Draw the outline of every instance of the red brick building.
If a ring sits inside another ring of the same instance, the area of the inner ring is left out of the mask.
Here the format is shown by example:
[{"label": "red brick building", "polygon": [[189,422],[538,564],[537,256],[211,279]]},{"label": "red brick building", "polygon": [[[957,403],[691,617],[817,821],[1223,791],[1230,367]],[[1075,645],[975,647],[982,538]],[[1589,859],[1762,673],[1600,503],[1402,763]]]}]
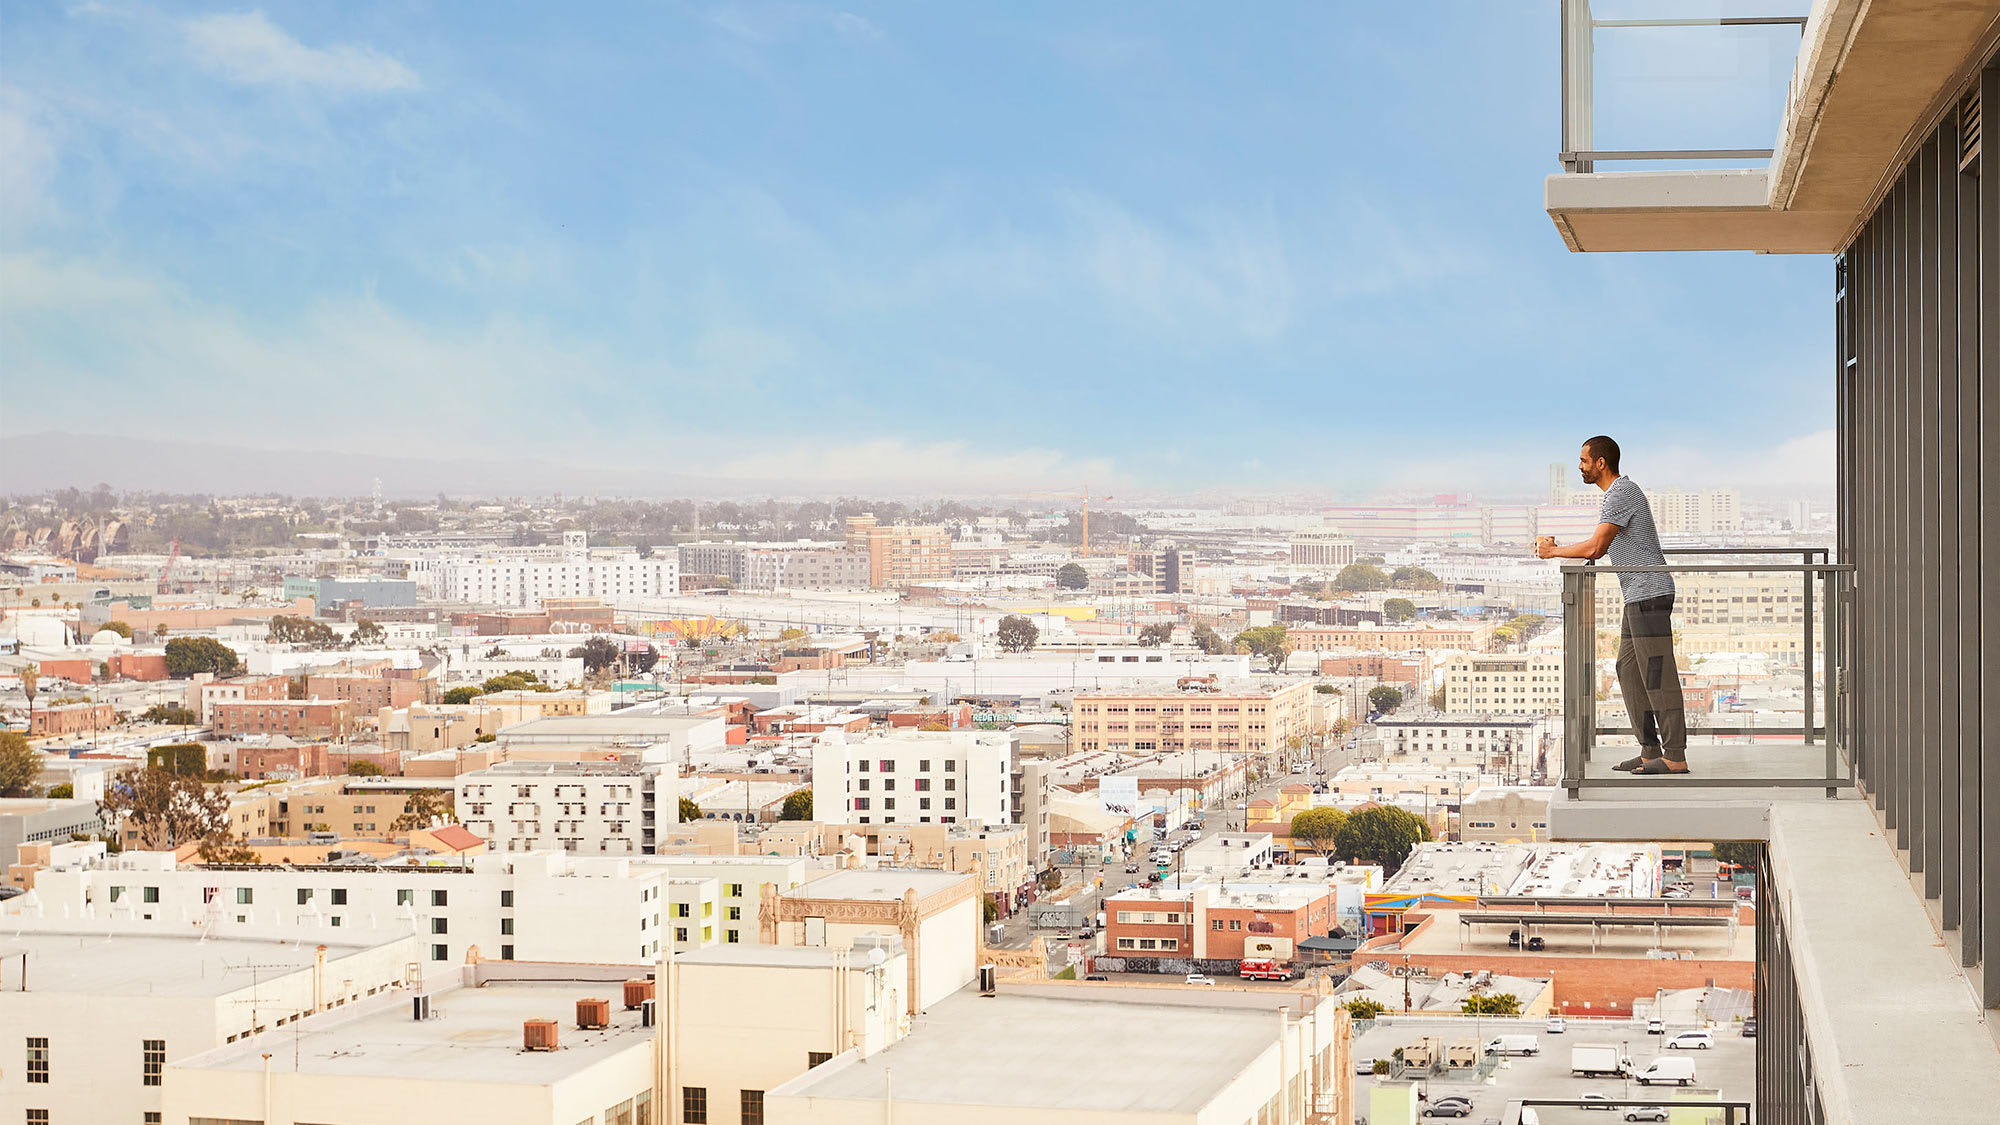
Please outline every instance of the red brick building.
[{"label": "red brick building", "polygon": [[34,710],[29,733],[31,737],[66,736],[89,733],[110,728],[115,722],[114,708],[108,703],[80,703],[56,707],[38,708]]},{"label": "red brick building", "polygon": [[210,706],[210,723],[218,734],[228,736],[248,734],[282,734],[295,739],[310,740],[344,738],[353,732],[355,724],[355,705],[343,700],[291,700],[275,699],[215,703]]},{"label": "red brick building", "polygon": [[971,729],[973,725],[973,711],[969,703],[950,706],[910,708],[889,713],[886,717],[887,725],[892,728],[933,729],[946,729],[950,730]]},{"label": "red brick building", "polygon": [[1247,956],[1289,961],[1295,957],[1298,943],[1309,937],[1328,935],[1335,924],[1335,902],[1332,888],[1319,883],[1211,884],[1176,889],[1167,885],[1129,890],[1105,900],[1107,956],[1191,957],[1208,960],[1240,960]]},{"label": "red brick building", "polygon": [[1321,676],[1373,678],[1384,683],[1400,684],[1413,691],[1419,683],[1427,682],[1431,673],[1431,661],[1428,654],[1401,656],[1375,653],[1322,656],[1319,668]]},{"label": "red brick building", "polygon": [[307,677],[306,695],[309,699],[342,700],[353,703],[358,713],[374,713],[383,708],[402,709],[413,703],[427,704],[436,702],[435,681],[428,679],[394,679],[377,676],[353,674],[315,674]]}]

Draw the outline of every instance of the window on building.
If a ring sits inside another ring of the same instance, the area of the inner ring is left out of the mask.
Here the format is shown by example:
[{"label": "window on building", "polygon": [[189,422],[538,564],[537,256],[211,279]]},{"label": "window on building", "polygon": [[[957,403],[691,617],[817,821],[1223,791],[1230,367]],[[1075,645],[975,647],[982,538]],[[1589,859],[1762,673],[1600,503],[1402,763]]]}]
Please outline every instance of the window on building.
[{"label": "window on building", "polygon": [[726,895],[729,897],[742,897],[744,892],[744,885],[740,883],[730,883],[725,885]]},{"label": "window on building", "polygon": [[147,1086],[161,1086],[162,1073],[166,1056],[166,1044],[164,1039],[147,1039],[142,1041],[142,1085]]},{"label": "window on building", "polygon": [[296,893],[297,905],[305,905],[309,904],[313,896],[313,890],[310,888],[299,888]]},{"label": "window on building", "polygon": [[1224,928],[1224,921],[1218,918],[1212,920],[1211,925],[1212,931],[1222,931]]},{"label": "window on building", "polygon": [[399,906],[406,906],[413,905],[415,900],[414,890],[410,889],[398,889],[396,893],[396,904]]},{"label": "window on building", "polygon": [[348,891],[343,888],[337,888],[330,891],[332,905],[348,905]]},{"label": "window on building", "polygon": [[681,902],[673,904],[673,916],[679,918],[686,918],[690,917],[690,903]]},{"label": "window on building", "polygon": [[740,1120],[743,1125],[764,1125],[764,1090],[740,1090]]},{"label": "window on building", "polygon": [[501,952],[500,956],[502,960],[513,960],[515,955],[515,947],[511,944],[503,944],[501,947]]},{"label": "window on building", "polygon": [[448,920],[440,917],[431,919],[431,932],[435,935],[440,935],[448,933]]},{"label": "window on building", "polygon": [[448,959],[448,946],[444,944],[434,944],[432,947],[432,960],[437,961],[444,961]]},{"label": "window on building", "polygon": [[683,1087],[683,1121],[691,1125],[705,1125],[708,1121],[708,1108],[706,1087]]},{"label": "window on building", "polygon": [[810,1069],[829,1061],[833,1057],[831,1052],[812,1051],[808,1053],[808,1068]]},{"label": "window on building", "polygon": [[1231,919],[1229,922],[1229,930],[1234,931],[1240,931],[1243,927],[1243,922],[1239,919]]},{"label": "window on building", "polygon": [[26,1125],[49,1125],[50,1120],[49,1111],[44,1108],[28,1108],[25,1117]]},{"label": "window on building", "polygon": [[675,927],[675,941],[683,943],[688,940],[688,928],[684,927]]},{"label": "window on building", "polygon": [[514,892],[511,890],[502,890],[500,893],[500,906],[504,909],[512,908],[514,905]]},{"label": "window on building", "polygon": [[502,935],[509,936],[515,934],[514,925],[515,920],[511,918],[502,918],[500,921],[500,931]]},{"label": "window on building", "polygon": [[430,902],[433,907],[443,907],[447,905],[447,891],[440,889],[431,891]]},{"label": "window on building", "polygon": [[253,904],[253,892],[251,888],[237,888],[235,892],[236,902],[241,905]]},{"label": "window on building", "polygon": [[50,1059],[49,1042],[46,1037],[27,1037],[26,1042],[26,1081],[30,1084],[48,1084]]}]

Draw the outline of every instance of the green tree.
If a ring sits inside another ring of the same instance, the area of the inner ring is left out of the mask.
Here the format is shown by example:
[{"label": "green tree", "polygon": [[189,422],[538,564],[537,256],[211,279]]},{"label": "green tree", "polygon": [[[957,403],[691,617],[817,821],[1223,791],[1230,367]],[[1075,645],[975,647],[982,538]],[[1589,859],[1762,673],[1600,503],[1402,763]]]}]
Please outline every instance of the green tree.
[{"label": "green tree", "polygon": [[240,674],[243,668],[240,658],[234,650],[209,637],[177,637],[168,641],[165,647],[165,658],[168,674],[175,678],[189,678],[198,673],[210,673],[219,678],[227,678]]},{"label": "green tree", "polygon": [[1379,1002],[1368,998],[1361,998],[1347,1002],[1344,1006],[1355,1021],[1373,1020],[1387,1010],[1386,1006]]},{"label": "green tree", "polygon": [[43,768],[45,760],[43,753],[33,747],[26,736],[17,731],[0,731],[0,796],[21,797],[34,795],[36,781]]},{"label": "green tree", "polygon": [[619,660],[620,650],[616,642],[602,635],[592,635],[581,645],[571,650],[568,655],[574,658],[582,658],[587,673],[595,674],[609,668]]},{"label": "green tree", "polygon": [[1377,554],[1358,556],[1355,562],[1359,564],[1377,567],[1383,567],[1386,563],[1384,556]]},{"label": "green tree", "polygon": [[1039,640],[1039,630],[1028,617],[1020,615],[1007,615],[1000,620],[997,629],[997,641],[1004,652],[1025,652],[1031,650]]},{"label": "green tree", "polygon": [[405,811],[391,822],[389,831],[406,833],[415,830],[432,828],[441,820],[448,818],[451,812],[451,795],[449,791],[433,789],[417,789],[406,796]]},{"label": "green tree", "polygon": [[1368,692],[1368,699],[1371,709],[1377,714],[1386,714],[1395,710],[1403,702],[1404,696],[1401,690],[1388,685],[1379,685]]},{"label": "green tree", "polygon": [[1401,622],[1413,619],[1417,616],[1418,611],[1416,605],[1410,600],[1403,598],[1389,598],[1384,601],[1383,610],[1385,618],[1390,622]]},{"label": "green tree", "polygon": [[689,823],[704,819],[704,813],[698,804],[690,798],[680,797],[678,807],[679,820],[683,823]]},{"label": "green tree", "polygon": [[1432,572],[1421,567],[1405,566],[1396,568],[1390,576],[1390,583],[1397,588],[1429,591],[1442,589],[1442,581]]},{"label": "green tree", "polygon": [[1326,855],[1336,840],[1348,817],[1345,811],[1328,807],[1316,807],[1298,813],[1291,822],[1290,835],[1295,842],[1310,848],[1317,854]]},{"label": "green tree", "polygon": [[1376,591],[1388,588],[1390,583],[1389,576],[1376,565],[1358,561],[1343,568],[1336,576],[1333,584],[1336,589],[1354,592]]},{"label": "green tree", "polygon": [[1085,568],[1079,564],[1073,562],[1064,565],[1056,571],[1055,581],[1059,588],[1070,590],[1079,590],[1088,588],[1090,583],[1089,575]]},{"label": "green tree", "polygon": [[66,800],[74,798],[74,786],[69,783],[63,783],[50,787],[46,795],[50,800]]},{"label": "green tree", "polygon": [[262,855],[233,836],[223,835],[202,841],[197,854],[200,863],[213,866],[250,865],[262,863]]},{"label": "green tree", "polygon": [[1227,642],[1207,623],[1195,624],[1191,632],[1191,640],[1203,653],[1213,655],[1228,651]]},{"label": "green tree", "polygon": [[1335,840],[1335,854],[1342,858],[1380,865],[1390,872],[1399,867],[1416,844],[1431,839],[1429,829],[1419,817],[1402,809],[1390,806],[1374,806],[1350,814]]},{"label": "green tree", "polygon": [[150,766],[127,780],[108,787],[104,798],[99,803],[100,815],[121,839],[124,829],[137,833],[131,846],[144,850],[170,850],[184,844],[227,837],[229,797],[219,789],[210,789],[201,779]]},{"label": "green tree", "polygon": [[1485,996],[1469,996],[1462,1003],[1462,1013],[1470,1015],[1519,1016],[1522,1010],[1519,998],[1510,992]]},{"label": "green tree", "polygon": [[347,764],[345,771],[348,776],[365,777],[376,777],[383,776],[385,772],[381,766],[375,762],[363,759],[352,759]]},{"label": "green tree", "polygon": [[317,648],[332,647],[338,640],[337,635],[329,625],[315,619],[289,615],[277,615],[271,619],[266,640],[272,643],[287,644],[301,644]]},{"label": "green tree", "polygon": [[625,659],[630,670],[636,674],[645,674],[651,672],[660,659],[659,650],[648,642],[642,649],[625,653]]},{"label": "green tree", "polygon": [[370,645],[381,644],[386,638],[386,631],[378,624],[367,618],[359,618],[351,638],[355,645]]},{"label": "green tree", "polygon": [[804,628],[789,627],[782,630],[778,635],[777,639],[781,642],[806,639],[808,634]]},{"label": "green tree", "polygon": [[1430,694],[1428,700],[1430,709],[1440,712],[1445,710],[1447,697],[1445,685],[1439,685]]},{"label": "green tree", "polygon": [[1711,852],[1719,862],[1732,863],[1747,869],[1755,869],[1760,865],[1761,853],[1760,845],[1754,842],[1730,841],[1711,844]]},{"label": "green tree", "polygon": [[189,726],[197,725],[199,720],[195,712],[178,703],[153,704],[138,715],[139,722]]},{"label": "green tree", "polygon": [[782,821],[810,821],[813,816],[813,791],[808,787],[796,790],[786,796],[778,819]]},{"label": "green tree", "polygon": [[1170,644],[1174,630],[1173,623],[1157,623],[1148,625],[1141,629],[1136,638],[1139,645],[1149,647]]},{"label": "green tree", "polygon": [[484,693],[481,687],[461,686],[449,689],[443,693],[442,702],[448,704],[466,704]]},{"label": "green tree", "polygon": [[107,630],[117,633],[126,639],[131,639],[133,634],[130,625],[121,620],[111,620],[100,626],[100,630]]},{"label": "green tree", "polygon": [[1292,650],[1286,626],[1282,623],[1265,626],[1259,626],[1246,629],[1237,635],[1233,644],[1236,649],[1265,659],[1273,672],[1277,671],[1283,667]]},{"label": "green tree", "polygon": [[520,672],[511,672],[500,676],[492,677],[481,684],[480,694],[517,691],[547,690],[545,685],[540,684],[531,674]]}]

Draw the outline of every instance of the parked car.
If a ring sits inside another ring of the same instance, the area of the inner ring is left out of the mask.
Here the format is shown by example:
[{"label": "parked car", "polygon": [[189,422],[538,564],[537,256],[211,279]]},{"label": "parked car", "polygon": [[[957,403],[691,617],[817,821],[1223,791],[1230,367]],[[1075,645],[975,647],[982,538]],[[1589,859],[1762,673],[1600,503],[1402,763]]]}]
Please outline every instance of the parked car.
[{"label": "parked car", "polygon": [[1551,1016],[1545,1026],[1545,1031],[1550,1034],[1563,1034],[1566,1030],[1566,1022],[1564,1018],[1559,1016]]},{"label": "parked car", "polygon": [[1087,981],[1109,981],[1108,976],[1103,974],[1087,974],[1084,979]]},{"label": "parked car", "polygon": [[1535,936],[1527,939],[1526,948],[1531,951],[1540,951],[1545,949],[1545,939],[1539,936]]},{"label": "parked car", "polygon": [[1136,863],[1127,863],[1124,869],[1126,873],[1137,873],[1139,870],[1139,865]]},{"label": "parked car", "polygon": [[1354,1074],[1359,1075],[1370,1075],[1374,1073],[1376,1060],[1372,1058],[1358,1058],[1355,1062]]},{"label": "parked car", "polygon": [[1745,1019],[1740,1033],[1742,1037],[1749,1038],[1755,1038],[1757,1033],[1757,1020],[1754,1015]]},{"label": "parked car", "polygon": [[1665,1033],[1665,1023],[1663,1019],[1658,1017],[1652,1017],[1647,1020],[1646,1025],[1646,1033],[1653,1035],[1661,1035]]},{"label": "parked car", "polygon": [[1469,1117],[1472,1110],[1471,1101],[1460,1098],[1446,1098],[1432,1103],[1425,1108],[1422,1115],[1426,1117]]},{"label": "parked car", "polygon": [[1609,1096],[1601,1093],[1593,1092],[1586,1092],[1579,1095],[1579,1100],[1589,1103],[1581,1108],[1588,1110],[1594,1110],[1609,1111],[1611,1108]]},{"label": "parked car", "polygon": [[1664,1122],[1669,1121],[1669,1114],[1666,1108],[1658,1106],[1634,1107],[1627,1110],[1624,1115],[1624,1120],[1631,1122],[1641,1121]]},{"label": "parked car", "polygon": [[1184,983],[1190,985],[1199,985],[1212,986],[1217,982],[1214,979],[1204,974],[1198,973],[1191,973],[1186,975]]},{"label": "parked car", "polygon": [[1713,1035],[1704,1029],[1676,1034],[1663,1045],[1669,1049],[1694,1050],[1703,1050],[1713,1048]]}]

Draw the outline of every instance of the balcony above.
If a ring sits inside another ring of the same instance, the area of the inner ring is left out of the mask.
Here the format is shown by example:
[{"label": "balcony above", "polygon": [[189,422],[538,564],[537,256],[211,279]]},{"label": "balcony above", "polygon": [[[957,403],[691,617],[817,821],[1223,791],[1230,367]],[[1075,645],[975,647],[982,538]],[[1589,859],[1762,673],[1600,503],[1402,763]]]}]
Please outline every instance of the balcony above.
[{"label": "balcony above", "polygon": [[[1600,19],[1591,0],[1564,0],[1562,168],[1545,186],[1545,207],[1571,251],[1738,250],[1779,253],[1832,253],[1844,247],[1904,161],[2000,34],[2000,0],[1816,0],[1808,16],[1740,15],[1685,20],[1672,5],[1655,5],[1668,19]],[[1675,114],[1712,112],[1725,119],[1743,105],[1775,104],[1777,112],[1746,142],[1743,121],[1718,120],[1706,126],[1726,133],[1721,143],[1665,148],[1651,138],[1686,139]],[[1637,112],[1618,97],[1637,84],[1605,71],[1618,64],[1651,68],[1661,106]],[[1738,91],[1779,47],[1778,34],[1794,54],[1787,81]],[[1622,128],[1638,131],[1643,148],[1617,148],[1599,135]],[[1644,171],[1603,170],[1613,160]],[[1685,60],[1677,72],[1661,58]],[[1725,2],[1717,11],[1746,7]],[[1730,148],[1729,143],[1772,146]]]}]

